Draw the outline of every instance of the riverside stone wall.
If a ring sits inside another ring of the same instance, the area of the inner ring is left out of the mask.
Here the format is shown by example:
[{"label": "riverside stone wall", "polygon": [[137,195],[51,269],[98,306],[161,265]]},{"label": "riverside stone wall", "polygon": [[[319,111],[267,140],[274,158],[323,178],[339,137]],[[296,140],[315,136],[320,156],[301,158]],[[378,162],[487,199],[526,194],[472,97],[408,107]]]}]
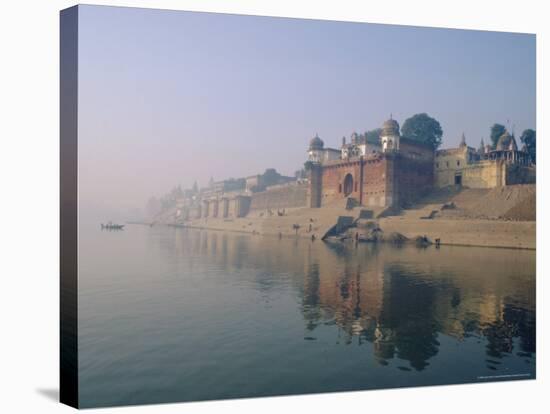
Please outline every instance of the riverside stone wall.
[{"label": "riverside stone wall", "polygon": [[260,210],[302,207],[306,207],[307,195],[307,184],[293,184],[289,185],[278,186],[269,188],[264,191],[252,194],[251,201],[250,210]]}]

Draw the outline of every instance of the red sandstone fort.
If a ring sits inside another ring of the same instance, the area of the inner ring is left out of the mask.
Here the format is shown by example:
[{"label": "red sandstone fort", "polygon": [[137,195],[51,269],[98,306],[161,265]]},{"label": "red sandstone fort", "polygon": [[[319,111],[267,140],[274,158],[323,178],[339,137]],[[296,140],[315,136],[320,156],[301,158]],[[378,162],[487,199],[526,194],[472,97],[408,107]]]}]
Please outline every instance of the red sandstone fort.
[{"label": "red sandstone fort", "polygon": [[281,175],[275,169],[268,169],[262,174],[210,183],[207,188],[175,191],[171,196],[171,215],[174,222],[183,222],[201,218],[221,218],[228,219],[245,217],[252,213],[284,215],[285,209],[304,208],[322,208],[337,205],[351,207],[359,206],[377,211],[390,208],[397,209],[407,206],[434,190],[451,186],[478,189],[487,189],[515,184],[535,183],[535,170],[526,151],[518,148],[515,138],[507,132],[502,135],[494,148],[482,143],[477,149],[467,145],[464,134],[458,148],[434,150],[431,146],[402,136],[398,122],[391,118],[383,123],[379,140],[375,143],[369,142],[365,135],[352,134],[348,142],[343,137],[340,149],[325,147],[324,142],[317,135],[310,141],[304,170],[291,177]]}]

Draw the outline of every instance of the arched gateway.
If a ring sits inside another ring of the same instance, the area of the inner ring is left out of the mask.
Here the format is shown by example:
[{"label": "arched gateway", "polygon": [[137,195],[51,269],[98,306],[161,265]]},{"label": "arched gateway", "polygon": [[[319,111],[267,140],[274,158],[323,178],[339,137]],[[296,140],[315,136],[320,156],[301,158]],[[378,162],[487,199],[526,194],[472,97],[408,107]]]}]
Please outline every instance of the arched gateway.
[{"label": "arched gateway", "polygon": [[350,195],[353,191],[353,178],[352,174],[348,173],[345,177],[344,182],[344,194],[346,197]]}]

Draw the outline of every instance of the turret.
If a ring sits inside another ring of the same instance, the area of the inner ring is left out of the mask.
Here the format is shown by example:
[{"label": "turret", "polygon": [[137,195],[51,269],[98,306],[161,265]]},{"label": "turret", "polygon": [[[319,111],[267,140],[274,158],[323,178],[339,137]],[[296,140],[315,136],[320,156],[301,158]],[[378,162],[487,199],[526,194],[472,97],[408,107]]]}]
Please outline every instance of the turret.
[{"label": "turret", "polygon": [[382,152],[387,152],[398,151],[399,149],[400,138],[399,125],[397,122],[390,117],[390,119],[384,122],[380,136],[382,147]]},{"label": "turret", "polygon": [[322,160],[322,155],[324,148],[324,142],[320,139],[318,135],[316,133],[315,137],[310,140],[308,152],[308,160],[312,162],[321,162]]}]

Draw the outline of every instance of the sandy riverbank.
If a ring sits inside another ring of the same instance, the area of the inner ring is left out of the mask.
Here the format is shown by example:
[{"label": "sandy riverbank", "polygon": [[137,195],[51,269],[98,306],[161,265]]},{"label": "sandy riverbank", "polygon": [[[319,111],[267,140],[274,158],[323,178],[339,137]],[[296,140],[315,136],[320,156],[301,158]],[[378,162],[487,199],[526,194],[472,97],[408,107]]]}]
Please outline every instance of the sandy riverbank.
[{"label": "sandy riverbank", "polygon": [[265,214],[251,214],[246,217],[233,219],[215,218],[210,217],[192,220],[180,225],[183,227],[242,232],[263,235],[270,235],[286,237],[297,237],[310,238],[313,236],[317,239],[321,239],[336,222],[339,216],[348,216],[356,219],[359,213],[358,209],[350,211],[340,208],[325,208],[321,209],[299,208],[286,210],[284,216],[273,215],[269,216]]},{"label": "sandy riverbank", "polygon": [[431,240],[440,239],[442,244],[453,245],[461,245],[491,247],[498,247],[536,249],[536,221],[511,221],[472,219],[456,220],[446,220],[442,219],[430,220],[406,220],[399,217],[389,217],[378,220],[380,228],[386,233],[397,232],[409,238],[413,238],[419,235],[425,235]]},{"label": "sandy riverbank", "polygon": [[[476,219],[435,219],[431,220],[411,218],[399,216],[391,216],[376,220],[382,231],[388,234],[392,232],[400,233],[411,239],[424,234],[431,240],[440,239],[443,245],[462,245],[473,246],[536,249],[536,223],[532,221],[515,221]],[[313,234],[316,239],[321,239],[325,234],[336,222],[339,216],[347,216],[356,219],[359,213],[359,209],[348,210],[342,209],[316,209],[302,208],[288,211],[285,216],[265,216],[253,215],[249,217],[233,219],[213,218],[203,218],[176,225],[184,227],[248,233],[262,235],[311,238]]]}]

